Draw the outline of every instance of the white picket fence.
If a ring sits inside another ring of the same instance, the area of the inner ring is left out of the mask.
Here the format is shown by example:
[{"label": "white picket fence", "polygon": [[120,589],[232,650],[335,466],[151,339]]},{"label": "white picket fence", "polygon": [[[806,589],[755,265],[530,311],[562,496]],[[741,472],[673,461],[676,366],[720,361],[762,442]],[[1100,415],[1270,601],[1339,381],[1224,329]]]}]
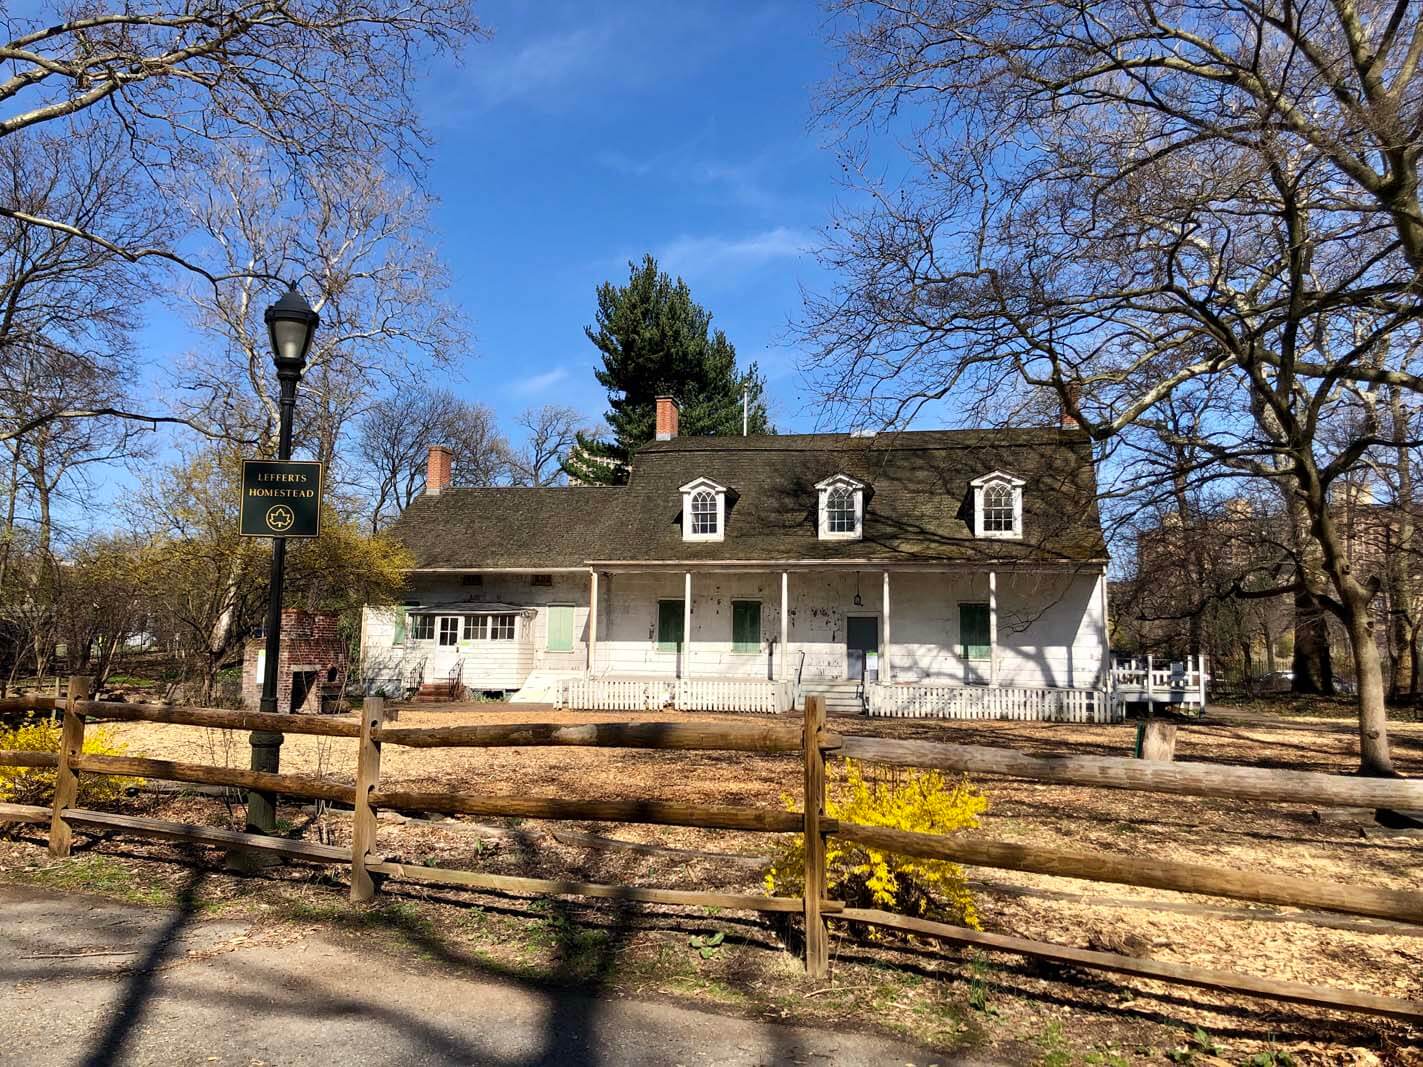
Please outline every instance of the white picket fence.
[{"label": "white picket fence", "polygon": [[659,710],[669,707],[689,711],[777,714],[790,710],[794,704],[794,686],[788,682],[697,679],[567,679],[560,685],[555,704],[559,708],[626,711]]},{"label": "white picket fence", "polygon": [[979,719],[1087,723],[1122,722],[1123,709],[1100,690],[1045,688],[871,684],[866,687],[867,711],[872,716],[917,718]]},{"label": "white picket fence", "polygon": [[1184,660],[1161,662],[1149,655],[1140,657],[1115,657],[1111,673],[1114,698],[1118,701],[1203,707],[1206,702],[1209,671],[1204,657],[1188,657]]}]

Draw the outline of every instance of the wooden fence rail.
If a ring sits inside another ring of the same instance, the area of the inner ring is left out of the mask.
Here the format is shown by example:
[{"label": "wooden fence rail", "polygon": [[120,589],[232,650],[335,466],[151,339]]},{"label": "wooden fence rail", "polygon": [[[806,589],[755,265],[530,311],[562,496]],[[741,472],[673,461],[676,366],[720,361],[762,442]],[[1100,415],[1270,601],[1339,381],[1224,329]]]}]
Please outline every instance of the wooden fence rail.
[{"label": "wooden fence rail", "polygon": [[[378,890],[377,876],[513,893],[587,896],[649,903],[803,914],[807,972],[820,979],[829,971],[827,917],[925,934],[944,940],[1178,983],[1412,1020],[1423,1019],[1423,1004],[1127,957],[975,931],[826,900],[826,840],[831,835],[877,849],[968,864],[1369,916],[1423,925],[1423,893],[1334,884],[1195,864],[840,823],[826,816],[826,755],[838,755],[877,762],[1090,786],[1277,802],[1423,808],[1423,783],[1200,764],[1165,764],[1091,756],[1037,757],[1005,749],[841,735],[826,729],[823,698],[810,697],[801,727],[769,723],[527,723],[430,728],[393,727],[386,723],[383,700],[370,699],[357,720],[89,700],[87,680],[73,678],[66,699],[24,698],[26,707],[56,707],[64,713],[61,747],[57,754],[0,751],[0,765],[56,768],[56,792],[50,808],[0,803],[0,821],[48,823],[52,855],[68,856],[75,827],[231,848],[264,850],[306,862],[350,866],[352,900],[371,900]],[[805,834],[804,896],[782,897],[649,888],[503,875],[393,862],[375,852],[378,810],[635,823],[774,833]],[[705,806],[654,800],[584,800],[407,791],[381,784],[381,752],[385,743],[414,747],[576,746],[688,751],[713,750],[800,755],[804,764],[803,811]],[[347,803],[354,807],[352,849],[207,827],[82,809],[76,803],[79,773],[130,776],[234,787]],[[262,729],[356,740],[355,786],[321,778],[144,758],[83,754],[86,718],[243,730]]]},{"label": "wooden fence rail", "polygon": [[1053,783],[1210,797],[1335,806],[1410,809],[1423,808],[1423,780],[1350,777],[1311,772],[1183,762],[1165,762],[1106,756],[1036,756],[1004,748],[846,735],[842,739],[842,756],[881,763],[969,773],[999,775]]},{"label": "wooden fence rail", "polygon": [[1075,851],[1022,843],[1000,842],[958,835],[942,836],[841,822],[833,833],[843,839],[895,854],[948,860],[973,866],[1003,869],[1200,894],[1264,903],[1348,913],[1423,925],[1423,894],[1282,876],[1277,872],[1261,874],[1238,868],[1227,868],[1155,858],[1141,859],[1109,853]]}]

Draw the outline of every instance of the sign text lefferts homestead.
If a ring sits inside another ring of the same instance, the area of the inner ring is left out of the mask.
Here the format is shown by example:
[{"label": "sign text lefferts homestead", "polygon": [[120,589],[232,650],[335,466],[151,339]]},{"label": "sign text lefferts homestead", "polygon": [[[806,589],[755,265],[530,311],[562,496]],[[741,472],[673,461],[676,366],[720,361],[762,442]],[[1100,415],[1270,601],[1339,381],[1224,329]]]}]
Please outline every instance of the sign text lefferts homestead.
[{"label": "sign text lefferts homestead", "polygon": [[318,462],[244,460],[240,522],[241,533],[246,536],[285,537],[316,537],[319,533],[323,466]]}]

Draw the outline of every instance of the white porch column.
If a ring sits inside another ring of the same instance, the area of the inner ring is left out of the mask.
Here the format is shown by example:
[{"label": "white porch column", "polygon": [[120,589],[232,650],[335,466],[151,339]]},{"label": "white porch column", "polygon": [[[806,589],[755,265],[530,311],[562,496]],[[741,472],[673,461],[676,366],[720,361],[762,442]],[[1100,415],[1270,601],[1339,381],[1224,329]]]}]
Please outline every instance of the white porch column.
[{"label": "white porch column", "polygon": [[689,570],[685,573],[684,590],[684,627],[682,657],[682,678],[689,678],[691,674],[692,622],[692,574]]},{"label": "white porch column", "polygon": [[788,572],[783,571],[781,575],[780,643],[780,667],[779,674],[782,681],[790,681],[790,653],[788,639],[789,630],[788,617]]},{"label": "white porch column", "polygon": [[891,632],[890,601],[890,572],[886,570],[883,574],[883,583],[882,606],[883,622],[882,647],[879,658],[879,681],[885,685],[892,681],[890,662]]},{"label": "white porch column", "polygon": [[1107,575],[1105,567],[1099,579],[1101,584],[1100,597],[1102,659],[1101,676],[1101,688],[1105,691],[1110,691],[1112,687],[1112,659],[1110,647],[1109,605]]},{"label": "white porch column", "polygon": [[588,626],[587,671],[591,675],[596,671],[596,654],[599,601],[599,576],[595,569],[590,572],[590,600]]},{"label": "white porch column", "polygon": [[997,623],[998,619],[997,602],[996,572],[991,570],[988,573],[988,599],[989,619],[990,665],[989,679],[990,685],[996,687],[998,683],[998,647]]}]

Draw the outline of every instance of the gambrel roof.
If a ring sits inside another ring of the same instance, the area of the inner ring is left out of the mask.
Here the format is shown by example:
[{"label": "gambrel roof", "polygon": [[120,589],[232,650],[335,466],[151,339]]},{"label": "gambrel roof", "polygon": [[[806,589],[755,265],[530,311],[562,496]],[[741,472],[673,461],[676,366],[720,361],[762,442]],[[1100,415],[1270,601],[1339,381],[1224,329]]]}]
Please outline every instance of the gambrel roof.
[{"label": "gambrel roof", "polygon": [[[1091,441],[1080,429],[1041,428],[961,431],[908,431],[867,437],[831,434],[677,438],[647,443],[633,457],[629,484],[619,487],[449,489],[415,500],[391,529],[425,569],[537,569],[636,562],[799,561],[934,562],[938,561],[1095,562],[1107,558],[1096,501],[1096,482]],[[971,484],[983,475],[1007,470],[1023,482],[1023,537],[1013,543],[973,536]],[[839,474],[865,485],[862,539],[822,541],[818,535],[818,485]],[[682,490],[690,481],[708,479],[728,491],[724,541],[685,542],[681,526]]]}]

